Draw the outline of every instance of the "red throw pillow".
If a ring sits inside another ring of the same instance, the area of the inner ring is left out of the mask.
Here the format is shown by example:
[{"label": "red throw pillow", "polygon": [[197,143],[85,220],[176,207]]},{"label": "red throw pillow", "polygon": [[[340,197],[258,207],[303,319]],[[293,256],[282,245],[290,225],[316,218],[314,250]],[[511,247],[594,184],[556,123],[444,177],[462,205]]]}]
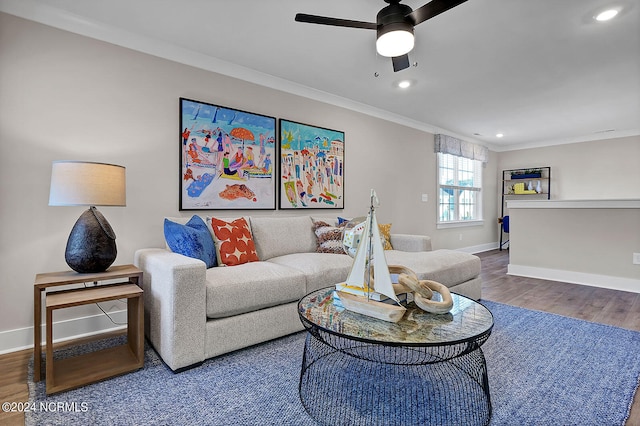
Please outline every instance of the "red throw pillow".
[{"label": "red throw pillow", "polygon": [[233,266],[255,261],[259,260],[248,224],[244,218],[237,219],[230,223],[213,217],[211,221],[219,262],[228,266]]}]

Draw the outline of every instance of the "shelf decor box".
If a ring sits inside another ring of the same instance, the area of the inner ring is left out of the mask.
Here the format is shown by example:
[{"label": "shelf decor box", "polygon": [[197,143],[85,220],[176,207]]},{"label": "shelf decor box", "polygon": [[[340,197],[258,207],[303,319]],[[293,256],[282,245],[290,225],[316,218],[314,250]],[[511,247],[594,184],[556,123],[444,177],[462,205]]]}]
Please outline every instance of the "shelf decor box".
[{"label": "shelf decor box", "polygon": [[511,175],[511,179],[534,179],[543,177],[541,172],[533,172],[531,173],[517,174],[513,174]]}]

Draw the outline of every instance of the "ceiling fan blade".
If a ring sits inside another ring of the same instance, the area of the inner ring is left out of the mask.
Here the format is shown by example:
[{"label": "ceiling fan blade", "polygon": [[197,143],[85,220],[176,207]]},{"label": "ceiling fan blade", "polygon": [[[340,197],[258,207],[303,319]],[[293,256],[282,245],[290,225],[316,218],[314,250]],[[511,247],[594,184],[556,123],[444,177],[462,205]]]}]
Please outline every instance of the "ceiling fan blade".
[{"label": "ceiling fan blade", "polygon": [[350,20],[335,18],[327,17],[298,13],[295,17],[295,21],[300,22],[318,24],[334,26],[356,28],[368,29],[377,30],[377,24],[368,22]]},{"label": "ceiling fan blade", "polygon": [[468,0],[432,0],[432,1],[415,10],[407,16],[414,20],[414,25],[419,24],[457,6],[467,1]]},{"label": "ceiling fan blade", "polygon": [[396,72],[409,68],[410,64],[408,54],[405,54],[400,56],[394,57],[392,57],[393,68],[394,72]]}]

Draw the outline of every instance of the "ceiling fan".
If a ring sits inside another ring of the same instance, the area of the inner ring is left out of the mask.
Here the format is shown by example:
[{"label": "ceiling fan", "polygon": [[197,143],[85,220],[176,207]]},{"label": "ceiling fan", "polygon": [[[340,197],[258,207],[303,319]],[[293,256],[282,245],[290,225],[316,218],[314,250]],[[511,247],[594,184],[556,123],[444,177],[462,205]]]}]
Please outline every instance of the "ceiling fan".
[{"label": "ceiling fan", "polygon": [[468,0],[434,0],[414,10],[408,5],[400,4],[401,0],[383,0],[389,4],[377,13],[376,23],[350,20],[299,13],[295,15],[295,21],[309,23],[345,27],[377,30],[376,50],[380,55],[392,58],[394,73],[410,67],[408,53],[413,49],[414,43],[413,31],[415,26],[463,3]]}]

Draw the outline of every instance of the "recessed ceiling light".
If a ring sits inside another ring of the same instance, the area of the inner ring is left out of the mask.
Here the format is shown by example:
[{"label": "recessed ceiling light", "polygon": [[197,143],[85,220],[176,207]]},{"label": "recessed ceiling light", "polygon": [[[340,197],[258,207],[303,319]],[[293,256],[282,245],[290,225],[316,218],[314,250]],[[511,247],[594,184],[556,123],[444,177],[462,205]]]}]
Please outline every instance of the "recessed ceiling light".
[{"label": "recessed ceiling light", "polygon": [[501,138],[505,135],[501,133],[497,133],[496,136],[497,138]]},{"label": "recessed ceiling light", "polygon": [[610,20],[611,19],[615,17],[619,12],[619,10],[615,9],[609,9],[601,12],[597,14],[594,18],[596,20],[601,22]]},{"label": "recessed ceiling light", "polygon": [[398,87],[402,89],[405,89],[411,86],[411,81],[407,80],[403,80],[398,83]]}]

